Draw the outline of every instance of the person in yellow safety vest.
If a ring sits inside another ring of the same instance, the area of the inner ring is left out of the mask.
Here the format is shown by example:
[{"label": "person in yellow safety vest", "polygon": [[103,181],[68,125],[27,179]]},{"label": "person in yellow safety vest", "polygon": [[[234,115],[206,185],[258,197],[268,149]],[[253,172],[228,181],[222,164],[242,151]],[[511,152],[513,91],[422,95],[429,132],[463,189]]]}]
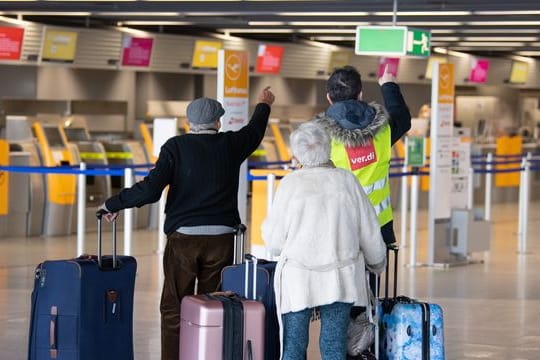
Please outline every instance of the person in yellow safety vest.
[{"label": "person in yellow safety vest", "polygon": [[396,242],[393,226],[393,221],[390,197],[389,170],[392,145],[402,137],[411,127],[411,115],[393,75],[385,68],[384,72],[378,81],[380,86],[385,106],[374,102],[369,103],[362,101],[362,83],[360,74],[352,65],[337,69],[332,73],[327,82],[327,98],[330,104],[326,111],[317,115],[313,121],[322,125],[331,137],[331,159],[337,167],[351,170],[356,176],[374,207],[377,215],[383,239],[388,245]]}]

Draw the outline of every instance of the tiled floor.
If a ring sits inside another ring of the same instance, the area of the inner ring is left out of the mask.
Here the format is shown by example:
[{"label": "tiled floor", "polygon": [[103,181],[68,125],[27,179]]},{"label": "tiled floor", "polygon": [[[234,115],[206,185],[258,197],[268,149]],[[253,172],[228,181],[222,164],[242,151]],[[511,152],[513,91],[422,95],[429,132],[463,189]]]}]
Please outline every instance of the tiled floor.
[{"label": "tiled floor", "polygon": [[[444,269],[400,266],[399,283],[399,293],[424,299],[441,304],[445,313],[445,338],[447,359],[472,359],[531,360],[540,359],[540,234],[540,203],[534,203],[530,209],[529,242],[530,254],[520,255],[516,253],[517,206],[513,204],[494,206],[493,213],[494,218],[492,248],[489,254],[475,254],[477,259],[484,259],[485,263]],[[56,259],[73,257],[76,247],[75,236],[48,238],[5,238],[0,240],[0,360],[15,360],[26,359],[29,303],[35,265],[45,259]],[[137,256],[139,267],[136,284],[135,303],[135,351],[137,360],[159,359],[159,302],[161,277],[160,266],[161,258],[155,251],[157,244],[157,232],[135,231],[133,255]],[[418,247],[418,261],[426,261],[426,215],[423,211],[419,216]],[[312,337],[314,344],[310,346],[310,359],[318,359],[315,333]],[[408,252],[405,248],[400,257],[401,265],[408,263]],[[95,235],[90,232],[87,236],[90,250]]]}]

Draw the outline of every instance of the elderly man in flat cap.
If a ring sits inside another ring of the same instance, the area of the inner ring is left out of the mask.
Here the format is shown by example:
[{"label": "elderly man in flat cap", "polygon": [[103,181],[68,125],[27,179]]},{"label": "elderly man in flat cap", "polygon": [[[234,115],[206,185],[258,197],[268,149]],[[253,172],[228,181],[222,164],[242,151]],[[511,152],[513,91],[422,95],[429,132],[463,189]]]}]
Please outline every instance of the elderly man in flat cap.
[{"label": "elderly man in flat cap", "polygon": [[219,132],[221,116],[226,112],[218,101],[207,98],[198,98],[189,104],[187,110],[190,132],[185,135],[172,137],[162,147],[157,162],[147,177],[133,186],[108,199],[99,209],[109,212],[103,216],[111,222],[122,209],[143,205],[158,201],[165,187],[169,186],[165,211],[166,215],[164,230],[168,239],[163,258],[164,282],[160,308],[161,312],[162,360],[177,360],[179,356],[180,305],[183,296],[193,294],[196,278],[198,282],[198,294],[216,291],[218,287],[222,268],[233,263],[233,228],[240,223],[237,202],[240,164],[260,145],[265,133],[274,96],[267,86],[258,97],[259,101],[248,124],[238,131]]}]

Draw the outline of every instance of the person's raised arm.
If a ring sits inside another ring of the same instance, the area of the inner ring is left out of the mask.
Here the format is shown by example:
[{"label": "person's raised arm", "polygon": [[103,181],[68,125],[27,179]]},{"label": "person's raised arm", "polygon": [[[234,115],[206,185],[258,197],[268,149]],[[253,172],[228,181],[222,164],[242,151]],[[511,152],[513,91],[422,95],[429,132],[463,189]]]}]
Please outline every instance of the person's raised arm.
[{"label": "person's raised arm", "polygon": [[242,152],[242,157],[246,158],[257,149],[263,138],[265,133],[269,118],[271,107],[275,100],[275,96],[270,89],[270,86],[266,86],[258,96],[258,103],[248,124],[236,133],[237,138],[235,144],[239,146]]},{"label": "person's raised arm", "polygon": [[389,70],[389,68],[387,64],[382,75],[378,80],[386,108],[390,116],[389,123],[391,130],[391,141],[392,145],[404,135],[411,128],[411,115],[399,88],[394,75]]}]

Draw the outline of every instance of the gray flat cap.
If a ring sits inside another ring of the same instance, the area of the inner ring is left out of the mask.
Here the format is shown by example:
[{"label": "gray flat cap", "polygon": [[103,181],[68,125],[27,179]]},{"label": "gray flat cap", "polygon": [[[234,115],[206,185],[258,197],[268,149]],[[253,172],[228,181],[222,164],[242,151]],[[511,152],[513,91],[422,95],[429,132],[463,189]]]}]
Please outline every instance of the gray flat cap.
[{"label": "gray flat cap", "polygon": [[188,121],[193,124],[206,124],[211,123],[218,120],[225,112],[221,104],[217,101],[209,98],[204,97],[193,100],[188,106],[187,109],[187,113]]}]

